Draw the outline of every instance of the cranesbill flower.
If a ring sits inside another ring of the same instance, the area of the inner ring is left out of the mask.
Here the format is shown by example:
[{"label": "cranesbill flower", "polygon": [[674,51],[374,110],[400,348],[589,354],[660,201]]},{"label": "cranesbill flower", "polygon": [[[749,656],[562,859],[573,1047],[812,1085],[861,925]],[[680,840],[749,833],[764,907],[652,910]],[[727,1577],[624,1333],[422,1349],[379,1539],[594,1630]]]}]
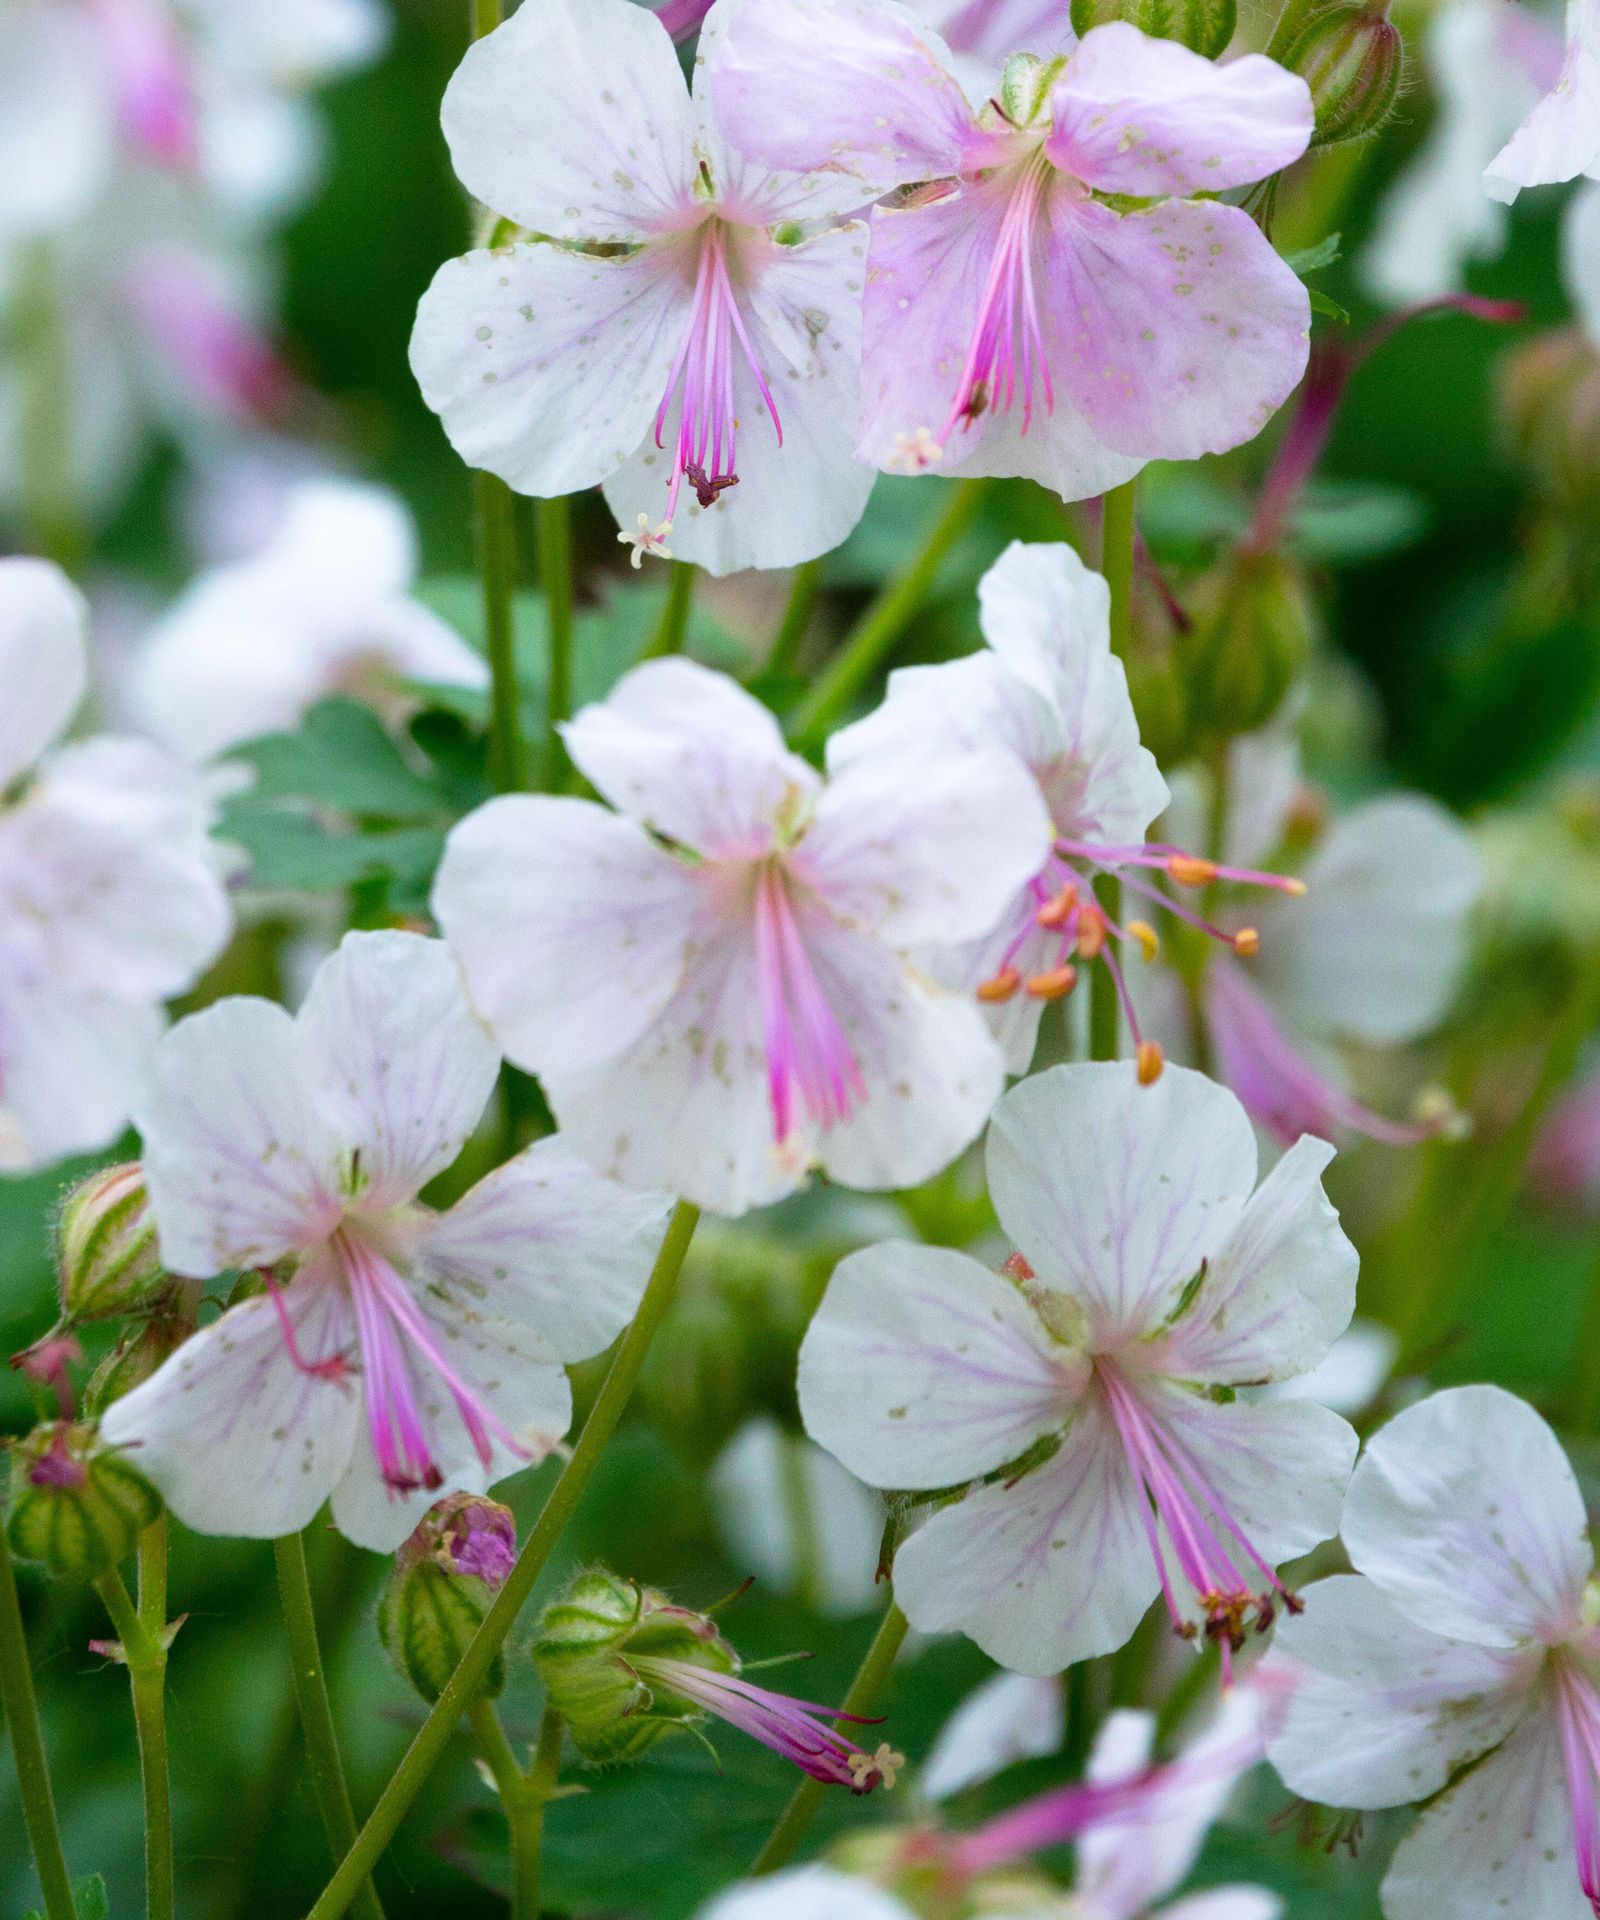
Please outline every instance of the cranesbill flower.
[{"label": "cranesbill flower", "polygon": [[898,1243],[869,1248],[842,1261],[802,1345],[798,1391],[808,1431],[870,1485],[950,1496],[897,1552],[895,1591],[911,1622],[930,1631],[958,1628],[1015,1671],[1045,1673],[1122,1645],[1159,1591],[1177,1632],[1218,1641],[1225,1662],[1291,1598],[1274,1569],[1332,1533],[1356,1444],[1344,1420],[1309,1401],[1242,1402],[1237,1388],[1301,1374],[1320,1360],[1351,1318],[1357,1258],[1319,1184],[1332,1148],[1306,1137],[1256,1187],[1256,1140],[1244,1110],[1227,1090],[1184,1068],[1143,1089],[1126,1063],[1060,1066],[1016,1086],[997,1106],[988,1141],[989,1191],[1016,1254],[1002,1275],[955,1251]]},{"label": "cranesbill flower", "polygon": [[319,970],[297,1017],[264,1000],[232,997],[180,1022],[163,1042],[138,1116],[148,1192],[168,1270],[197,1278],[232,1269],[258,1274],[264,1286],[195,1335],[147,1382],[113,1404],[102,1423],[187,1524],[203,1532],[266,1538],[304,1527],[331,1494],[334,1523],[357,1544],[393,1551],[444,1491],[476,1490],[546,1455],[567,1429],[571,1406],[564,1365],[604,1349],[635,1311],[664,1217],[663,1201],[623,1191],[592,1173],[557,1140],[542,1141],[487,1176],[444,1214],[418,1203],[418,1190],[454,1161],[494,1089],[500,1057],[468,1006],[456,966],[444,944],[401,932],[353,933]]},{"label": "cranesbill flower", "polygon": [[[694,96],[686,90],[667,29],[630,0],[552,0],[522,10],[470,50],[444,96],[443,122],[457,173],[481,202],[525,229],[525,236],[447,262],[422,301],[412,344],[412,368],[460,455],[529,494],[558,495],[604,482],[606,497],[635,552],[670,553],[714,571],[794,564],[837,546],[861,515],[873,477],[852,458],[866,233],[859,224],[827,225],[867,197],[839,176],[780,173],[750,164],[728,147],[704,80],[721,62],[721,9],[713,7],[702,28]],[[774,105],[787,93],[787,76],[769,71],[765,88]]]},{"label": "cranesbill flower", "polygon": [[256,735],[291,729],[318,698],[342,692],[366,699],[388,717],[398,719],[413,705],[405,680],[480,687],[488,680],[484,662],[448,625],[408,595],[418,572],[415,531],[402,504],[379,489],[337,481],[313,481],[291,490],[281,523],[261,552],[201,576],[153,627],[133,668],[132,702],[155,735],[188,759],[203,760]]},{"label": "cranesbill flower", "polygon": [[1486,190],[1497,200],[1514,201],[1522,187],[1568,181],[1582,174],[1600,179],[1600,0],[1568,0],[1566,19],[1567,51],[1558,77],[1483,173]]},{"label": "cranesbill flower", "polygon": [[[1123,22],[1092,29],[1065,60],[1014,55],[992,100],[974,114],[941,41],[902,7],[877,0],[750,0],[731,22],[711,87],[732,137],[769,165],[825,169],[857,182],[863,200],[908,188],[874,213],[863,322],[861,456],[881,466],[1029,476],[1074,499],[1122,482],[1150,458],[1192,459],[1251,439],[1298,383],[1308,358],[1309,297],[1246,213],[1207,196],[1263,178],[1300,156],[1312,131],[1312,106],[1305,82],[1256,55],[1218,67],[1174,42],[1147,38]],[[1151,203],[1119,211],[1124,196]]]},{"label": "cranesbill flower", "polygon": [[564,729],[573,763],[614,808],[551,796],[502,796],[471,814],[451,832],[434,890],[434,913],[461,960],[475,1002],[510,1059],[540,1077],[568,1139],[596,1165],[631,1183],[667,1189],[732,1215],[797,1189],[814,1163],[848,1186],[891,1189],[927,1179],[974,1138],[1003,1082],[1000,1056],[971,997],[939,989],[907,960],[910,949],[982,933],[1043,856],[1049,829],[1032,780],[1008,754],[853,753],[847,732],[830,741],[828,779],[786,749],[773,716],[727,677],[675,658],[642,665]]},{"label": "cranesbill flower", "polygon": [[15,1172],[111,1143],[125,1126],[162,1028],[161,1001],[189,988],[226,943],[233,922],[209,843],[207,806],[190,772],[148,742],[105,735],[57,747],[85,691],[87,613],[81,597],[58,569],[41,560],[0,559],[0,795],[0,1024],[0,1171]]},{"label": "cranesbill flower", "polygon": [[1341,1532],[1357,1574],[1320,1581],[1305,1592],[1303,1617],[1285,1623],[1270,1658],[1293,1684],[1285,1724],[1268,1755],[1293,1791],[1329,1805],[1375,1808],[1427,1801],[1426,1811],[1394,1856],[1381,1895],[1389,1920],[1487,1920],[1513,1911],[1551,1920],[1585,1920],[1600,1907],[1600,1643],[1584,1499],[1554,1434],[1531,1408],[1497,1388],[1482,1386],[1447,1390],[1399,1414],[1369,1443],[1351,1482]]}]

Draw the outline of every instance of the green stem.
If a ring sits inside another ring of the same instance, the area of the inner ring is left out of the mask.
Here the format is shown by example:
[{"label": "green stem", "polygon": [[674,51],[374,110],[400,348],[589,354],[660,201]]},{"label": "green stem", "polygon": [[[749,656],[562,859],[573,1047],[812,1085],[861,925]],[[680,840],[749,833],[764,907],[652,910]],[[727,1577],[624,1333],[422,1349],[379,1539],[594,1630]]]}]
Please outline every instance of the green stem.
[{"label": "green stem", "polygon": [[[164,1704],[165,1650],[165,1542],[152,1557],[154,1577],[161,1590],[161,1617],[147,1622],[145,1605],[136,1606],[119,1571],[112,1566],[94,1582],[115,1627],[129,1675],[140,1759],[145,1813],[147,1920],[174,1920],[175,1898],[169,1771]],[[143,1576],[147,1556],[141,1539],[140,1568]]]},{"label": "green stem", "polygon": [[16,304],[16,326],[23,377],[20,426],[23,523],[30,548],[71,571],[83,557],[84,537],[72,492],[72,380],[68,360],[57,256],[52,242],[42,238],[24,250]]},{"label": "green stem", "polygon": [[[1136,481],[1130,481],[1103,496],[1102,517],[1101,569],[1109,590],[1111,648],[1117,657],[1126,659],[1131,631],[1131,599],[1134,558]],[[1119,1052],[1119,1008],[1114,979],[1108,965],[1094,966],[1090,982],[1090,1058],[1096,1060],[1116,1060]],[[1121,920],[1121,883],[1112,875],[1102,875],[1096,884],[1096,894],[1109,920]]]},{"label": "green stem", "polygon": [[1063,1748],[1063,1767],[1069,1779],[1082,1776],[1092,1744],[1094,1720],[1091,1696],[1092,1663],[1081,1661],[1068,1668],[1065,1675],[1065,1738]]},{"label": "green stem", "polygon": [[1175,1732],[1199,1700],[1212,1680],[1220,1674],[1220,1655],[1216,1643],[1212,1642],[1197,1652],[1185,1667],[1157,1713],[1157,1741],[1163,1742]]},{"label": "green stem", "polygon": [[1588,1436],[1600,1431],[1600,1254],[1597,1254],[1586,1301],[1573,1362],[1567,1423],[1574,1432]]},{"label": "green stem", "polygon": [[502,0],[470,0],[470,21],[471,37],[475,40],[481,38],[500,24],[502,20]]},{"label": "green stem", "polygon": [[[467,1709],[481,1755],[495,1783],[507,1821],[512,1869],[512,1920],[538,1920],[540,1909],[541,1856],[545,1805],[554,1786],[554,1770],[559,1761],[561,1720],[548,1710],[541,1725],[540,1740],[531,1772],[525,1773],[517,1760],[492,1701],[482,1696]],[[553,1761],[547,1757],[548,1737],[553,1727]]]},{"label": "green stem", "polygon": [[[1120,1007],[1111,968],[1103,961],[1092,966],[1090,975],[1089,1058],[1096,1061],[1117,1060],[1120,1050]],[[1109,921],[1120,920],[1122,891],[1120,881],[1113,875],[1101,874],[1094,883],[1096,898]]]},{"label": "green stem", "polygon": [[818,746],[922,607],[944,559],[974,521],[986,483],[979,478],[959,482],[907,571],[881,590],[846,637],[839,653],[796,710],[790,730],[798,746],[808,751]]},{"label": "green stem", "polygon": [[491,678],[489,760],[490,777],[497,791],[518,791],[528,786],[527,751],[521,728],[520,704],[515,655],[514,602],[517,568],[514,502],[510,487],[496,475],[480,471],[475,477],[485,631]]},{"label": "green stem", "polygon": [[[342,1762],[326,1680],[310,1587],[303,1535],[293,1534],[276,1538],[273,1543],[283,1617],[306,1756],[331,1858],[337,1862],[347,1854],[356,1839],[355,1817]],[[383,1909],[370,1880],[365,1880],[353,1902],[368,1920],[382,1920]]]},{"label": "green stem", "polygon": [[813,560],[795,568],[783,615],[772,645],[764,670],[768,675],[785,676],[793,673],[800,649],[808,632],[818,596],[821,581],[822,565],[820,560]]},{"label": "green stem", "polygon": [[0,1525],[0,1701],[9,1730],[22,1810],[43,1898],[46,1920],[78,1920],[65,1862],[12,1562],[4,1527]]},{"label": "green stem", "polygon": [[818,1608],[821,1588],[820,1544],[807,1469],[807,1440],[801,1433],[782,1430],[779,1436],[783,1497],[794,1545],[794,1594],[799,1603],[814,1611]]},{"label": "green stem", "polygon": [[573,592],[570,511],[567,498],[541,499],[536,504],[537,555],[548,626],[548,663],[544,785],[552,792],[560,785],[567,761],[558,726],[570,716],[572,700]]},{"label": "green stem", "polygon": [[[908,1630],[908,1621],[896,1603],[892,1600],[841,1707],[841,1715],[860,1716],[870,1711],[886,1681]],[[788,1863],[817,1812],[828,1789],[824,1782],[808,1777],[802,1781],[755,1859],[750,1872],[757,1876],[772,1873]],[[840,1731],[849,1731],[852,1722],[842,1718],[834,1724]]]},{"label": "green stem", "polygon": [[655,630],[641,657],[646,659],[669,656],[684,651],[687,625],[695,590],[696,570],[693,564],[674,560],[670,563],[667,595]]},{"label": "green stem", "polygon": [[623,1337],[585,1425],[506,1582],[351,1848],[315,1905],[308,1920],[336,1920],[344,1914],[443,1753],[462,1714],[482,1690],[490,1668],[566,1526],[630,1398],[652,1340],[670,1306],[700,1210],[681,1200],[674,1211],[636,1316]]}]

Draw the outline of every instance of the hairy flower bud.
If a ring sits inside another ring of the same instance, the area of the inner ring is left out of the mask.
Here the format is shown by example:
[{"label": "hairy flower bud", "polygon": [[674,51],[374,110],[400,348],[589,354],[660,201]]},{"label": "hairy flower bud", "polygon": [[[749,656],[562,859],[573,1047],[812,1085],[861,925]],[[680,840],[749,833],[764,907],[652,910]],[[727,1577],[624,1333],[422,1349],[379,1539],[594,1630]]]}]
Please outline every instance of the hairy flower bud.
[{"label": "hairy flower bud", "polygon": [[1214,745],[1263,725],[1278,709],[1311,650],[1313,611],[1299,567],[1280,553],[1245,551],[1232,555],[1197,584],[1188,599],[1194,624],[1177,649],[1196,749]]},{"label": "hairy flower bud", "polygon": [[100,1320],[144,1310],[160,1303],[171,1291],[173,1282],[160,1261],[155,1223],[149,1207],[141,1165],[133,1162],[103,1170],[79,1183],[67,1195],[60,1211],[57,1246],[60,1297],[63,1314],[69,1323]]},{"label": "hairy flower bud", "polygon": [[1225,51],[1232,39],[1236,23],[1236,0],[1072,0],[1071,23],[1080,37],[1093,27],[1116,21],[1125,21],[1151,37],[1173,40],[1208,58],[1215,58]]},{"label": "hairy flower bud", "polygon": [[[393,1576],[381,1599],[378,1616],[379,1636],[394,1665],[426,1702],[436,1701],[516,1561],[515,1521],[509,1510],[486,1497],[458,1492],[435,1504],[399,1551]],[[504,1663],[497,1653],[483,1691],[492,1698],[504,1685]]]},{"label": "hairy flower bud", "polygon": [[11,1548],[19,1558],[41,1564],[55,1578],[89,1580],[121,1562],[133,1548],[138,1534],[160,1514],[160,1497],[122,1454],[103,1445],[95,1428],[87,1424],[57,1421],[43,1424],[17,1444],[12,1458],[10,1495],[6,1523]]},{"label": "hairy flower bud", "polygon": [[1568,327],[1530,340],[1504,356],[1500,364],[1500,413],[1505,435],[1538,490],[1554,505],[1589,518],[1600,511],[1600,353],[1579,327]]},{"label": "hairy flower bud", "polygon": [[1298,7],[1291,4],[1280,21],[1267,50],[1271,58],[1306,81],[1314,102],[1315,126],[1310,145],[1314,149],[1370,136],[1380,130],[1391,115],[1400,87],[1403,50],[1401,36],[1387,16],[1387,0],[1334,0],[1333,4]]},{"label": "hairy flower bud", "polygon": [[128,1333],[97,1367],[84,1388],[83,1405],[86,1415],[98,1421],[110,1405],[152,1377],[193,1331],[193,1322],[178,1315],[158,1315]]}]

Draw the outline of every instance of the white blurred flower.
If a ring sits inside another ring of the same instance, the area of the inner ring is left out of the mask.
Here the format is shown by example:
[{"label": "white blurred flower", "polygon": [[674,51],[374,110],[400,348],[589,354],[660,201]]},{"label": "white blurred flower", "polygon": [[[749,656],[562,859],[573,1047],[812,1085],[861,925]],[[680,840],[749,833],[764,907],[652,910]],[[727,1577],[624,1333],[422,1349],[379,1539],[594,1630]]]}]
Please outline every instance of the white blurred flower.
[{"label": "white blurred flower", "polygon": [[973,1691],[945,1722],[915,1781],[919,1792],[926,1800],[938,1802],[987,1780],[1021,1759],[1047,1756],[1059,1750],[1065,1733],[1064,1695],[1060,1675],[1033,1676],[1003,1672],[992,1676]]},{"label": "white blurred flower", "polygon": [[1566,50],[1558,74],[1483,174],[1487,189],[1498,201],[1513,202],[1522,187],[1567,181],[1582,175],[1600,178],[1600,0],[1568,0],[1566,12]]}]

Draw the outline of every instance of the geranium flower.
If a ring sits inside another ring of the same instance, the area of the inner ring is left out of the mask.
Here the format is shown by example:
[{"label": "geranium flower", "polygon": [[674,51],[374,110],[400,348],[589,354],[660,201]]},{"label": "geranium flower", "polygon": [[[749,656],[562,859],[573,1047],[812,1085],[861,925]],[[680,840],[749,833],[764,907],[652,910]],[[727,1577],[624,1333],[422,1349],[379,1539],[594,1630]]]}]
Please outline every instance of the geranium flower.
[{"label": "geranium flower", "polygon": [[58,569],[40,560],[0,559],[0,795],[0,1027],[0,1171],[15,1172],[112,1143],[125,1126],[162,1028],[161,1002],[191,986],[228,940],[232,917],[208,840],[208,810],[193,776],[150,743],[107,735],[56,747],[85,692],[87,612],[81,597]]},{"label": "geranium flower", "polygon": [[1422,1818],[1394,1855],[1381,1894],[1389,1920],[1487,1920],[1515,1911],[1548,1920],[1583,1920],[1600,1907],[1600,1655],[1584,1500],[1555,1436],[1532,1409],[1496,1387],[1476,1386],[1443,1391],[1398,1415],[1369,1443],[1351,1482],[1341,1532],[1357,1574],[1320,1581],[1306,1591],[1303,1617],[1284,1623],[1270,1659],[1293,1684],[1286,1720],[1268,1755],[1293,1791],[1330,1805],[1372,1809],[1427,1801]]},{"label": "geranium flower", "polygon": [[1123,665],[1111,652],[1108,589],[1068,546],[1014,542],[979,583],[980,623],[989,648],[951,663],[895,672],[883,707],[836,742],[836,758],[894,747],[931,756],[983,748],[1007,750],[1029,768],[1051,817],[1055,837],[1046,857],[1017,891],[997,926],[977,941],[938,956],[938,969],[985,1003],[1012,1073],[1024,1073],[1032,1060],[1043,1006],[1075,990],[1081,964],[1099,962],[1111,971],[1148,1078],[1160,1071],[1160,1048],[1145,1043],[1117,949],[1131,947],[1152,958],[1158,935],[1146,920],[1114,923],[1097,903],[1091,885],[1097,873],[1118,874],[1133,901],[1177,916],[1244,952],[1256,950],[1253,931],[1224,932],[1153,884],[1160,877],[1191,887],[1222,877],[1300,894],[1302,882],[1196,857],[1170,842],[1146,843],[1144,833],[1171,797],[1154,759],[1141,744]]},{"label": "geranium flower", "polygon": [[796,1190],[814,1163],[848,1186],[891,1189],[930,1178],[975,1136],[1002,1084],[1002,1062],[974,1001],[923,979],[906,954],[936,939],[974,938],[993,923],[1046,847],[1049,827],[1030,776],[1007,754],[854,753],[847,732],[830,741],[828,779],[786,749],[773,716],[728,678],[680,658],[641,665],[563,730],[575,766],[614,807],[550,796],[503,796],[478,809],[452,830],[434,888],[433,911],[462,962],[475,1002],[510,1059],[539,1077],[568,1137],[594,1164],[629,1182],[673,1191],[731,1215]]},{"label": "geranium flower", "polygon": [[402,503],[377,488],[336,481],[307,481],[291,489],[280,525],[258,554],[202,575],[153,627],[133,669],[132,702],[156,736],[185,757],[202,761],[256,735],[291,729],[318,698],[343,691],[365,699],[387,717],[398,720],[415,704],[402,683],[409,680],[467,686],[486,684],[486,663],[444,622],[408,595],[417,573],[416,534]]},{"label": "geranium flower", "polygon": [[[1306,291],[1242,209],[1203,198],[1269,175],[1304,152],[1313,123],[1306,83],[1255,54],[1218,67],[1174,42],[1147,38],[1123,22],[1092,29],[1064,61],[1016,55],[991,102],[973,113],[943,43],[903,7],[878,0],[751,0],[730,24],[711,87],[732,136],[744,150],[773,165],[825,169],[856,182],[862,200],[910,188],[874,214],[863,323],[861,456],[881,466],[1034,477],[1069,499],[1106,490],[1153,458],[1190,459],[1251,439],[1297,384],[1308,360],[1309,303]],[[1154,203],[1120,212],[1123,195]]]},{"label": "geranium flower", "polygon": [[1273,1569],[1333,1532],[1356,1441],[1344,1420],[1308,1400],[1239,1401],[1237,1388],[1292,1377],[1316,1365],[1351,1318],[1357,1259],[1319,1185],[1333,1149],[1303,1138],[1256,1189],[1256,1140],[1244,1110],[1229,1091],[1184,1068],[1142,1088],[1126,1063],[1057,1067],[1017,1085],[997,1106],[987,1145],[990,1191],[1003,1228],[1019,1250],[1003,1276],[956,1251],[900,1243],[869,1248],[841,1262],[801,1348],[798,1391],[807,1430],[862,1479],[881,1488],[954,1494],[898,1549],[894,1590],[910,1621],[929,1631],[960,1629],[1010,1669],[1043,1674],[1121,1646],[1159,1590],[1177,1632],[1219,1641],[1225,1661],[1290,1598]]},{"label": "geranium flower", "polygon": [[[457,173],[480,201],[533,234],[447,262],[422,300],[412,344],[412,369],[459,454],[526,493],[554,496],[599,484],[636,552],[671,553],[716,572],[800,563],[837,545],[860,517],[874,476],[852,458],[866,233],[858,224],[808,229],[851,211],[865,197],[845,178],[780,173],[752,165],[729,149],[704,84],[721,60],[721,12],[713,7],[703,26],[692,99],[665,26],[630,0],[542,0],[472,46],[446,93],[442,118]],[[771,70],[765,85],[774,105],[787,94],[787,76]]]},{"label": "geranium flower", "polygon": [[165,1266],[195,1279],[232,1269],[261,1274],[264,1291],[235,1305],[183,1345],[150,1380],[113,1404],[102,1424],[107,1441],[126,1448],[185,1523],[202,1532],[269,1538],[304,1527],[331,1494],[334,1523],[357,1544],[391,1552],[445,1491],[478,1490],[548,1453],[568,1427],[571,1406],[564,1365],[604,1349],[634,1313],[666,1213],[663,1200],[625,1192],[592,1173],[557,1140],[541,1141],[484,1178],[444,1214],[417,1202],[419,1190],[454,1161],[495,1088],[500,1056],[468,1006],[456,966],[444,944],[402,932],[352,933],[318,972],[298,1016],[259,998],[228,998],[178,1023],[159,1048],[152,1088],[138,1109],[146,1181]]},{"label": "geranium flower", "polygon": [[1568,0],[1566,15],[1567,50],[1558,77],[1485,170],[1484,184],[1494,199],[1513,202],[1522,187],[1568,181],[1582,174],[1600,179],[1600,0]]}]

